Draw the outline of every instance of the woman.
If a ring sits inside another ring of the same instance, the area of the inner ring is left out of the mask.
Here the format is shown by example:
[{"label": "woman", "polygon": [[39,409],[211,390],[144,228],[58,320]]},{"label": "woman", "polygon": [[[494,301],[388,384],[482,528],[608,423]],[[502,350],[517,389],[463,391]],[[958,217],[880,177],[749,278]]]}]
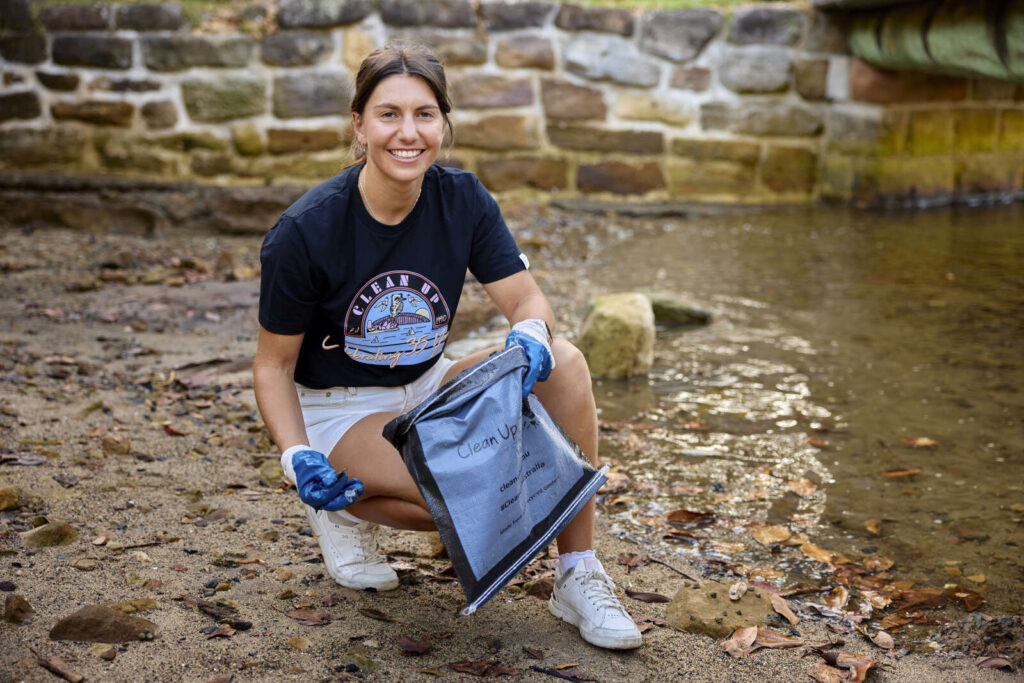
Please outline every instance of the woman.
[{"label": "woman", "polygon": [[[255,392],[261,413],[281,453],[285,474],[295,483],[321,547],[328,572],[342,586],[388,590],[398,586],[397,577],[377,548],[379,525],[416,530],[435,529],[431,514],[397,451],[381,434],[384,424],[418,404],[443,383],[490,355],[492,348],[453,362],[441,355],[468,267],[512,326],[506,345],[522,345],[531,363],[523,384],[524,396],[532,390],[593,463],[597,465],[597,421],[588,368],[580,352],[565,339],[551,339],[552,311],[529,271],[493,199],[471,173],[434,166],[449,124],[450,104],[443,67],[425,47],[393,43],[369,55],[359,68],[352,108],[356,164],[307,193],[283,214],[263,243],[258,346],[254,363]],[[585,640],[606,648],[637,648],[641,635],[614,595],[614,587],[593,552],[594,504],[592,500],[558,536],[559,568],[549,608],[553,614],[578,626]]]}]

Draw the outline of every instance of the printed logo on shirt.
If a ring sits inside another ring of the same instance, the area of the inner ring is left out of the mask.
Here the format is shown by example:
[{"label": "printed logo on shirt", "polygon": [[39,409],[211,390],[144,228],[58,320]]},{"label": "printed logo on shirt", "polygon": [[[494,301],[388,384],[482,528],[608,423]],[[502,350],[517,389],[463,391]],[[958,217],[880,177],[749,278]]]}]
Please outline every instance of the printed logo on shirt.
[{"label": "printed logo on shirt", "polygon": [[[346,315],[344,349],[353,360],[372,365],[385,365],[390,367],[419,364],[431,359],[442,352],[448,335],[450,316],[448,306],[437,287],[422,275],[407,271],[392,271],[375,277],[362,286],[354,298]],[[324,349],[338,348],[327,337],[322,344]]]}]

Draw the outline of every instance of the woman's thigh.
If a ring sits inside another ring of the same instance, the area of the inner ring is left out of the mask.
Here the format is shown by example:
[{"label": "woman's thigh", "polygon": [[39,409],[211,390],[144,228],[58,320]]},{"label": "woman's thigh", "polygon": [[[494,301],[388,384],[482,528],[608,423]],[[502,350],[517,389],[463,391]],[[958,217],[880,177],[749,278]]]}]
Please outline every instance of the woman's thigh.
[{"label": "woman's thigh", "polygon": [[422,503],[422,498],[397,449],[382,436],[383,427],[399,413],[375,413],[362,418],[346,431],[329,456],[329,460],[334,469],[345,472],[348,476],[360,479],[364,485],[364,498],[380,496],[392,497]]}]

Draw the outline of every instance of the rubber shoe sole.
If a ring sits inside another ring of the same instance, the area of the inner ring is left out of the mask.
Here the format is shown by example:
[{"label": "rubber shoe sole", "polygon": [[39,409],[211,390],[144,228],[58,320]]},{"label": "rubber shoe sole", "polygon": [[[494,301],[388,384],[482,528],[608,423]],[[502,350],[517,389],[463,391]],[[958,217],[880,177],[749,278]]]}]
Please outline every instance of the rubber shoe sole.
[{"label": "rubber shoe sole", "polygon": [[[332,553],[318,529],[318,524],[315,518],[315,512],[307,506],[306,510],[312,531],[318,542],[327,572],[335,582],[344,587],[360,590],[368,590],[385,591],[397,588],[399,584],[397,574],[386,564],[388,572],[381,572],[379,576],[360,577],[356,576],[348,576],[337,571],[328,558]],[[367,565],[351,564],[343,567],[351,567],[358,573],[357,567],[373,567],[378,565]]]},{"label": "rubber shoe sole", "polygon": [[577,627],[584,640],[593,645],[607,649],[633,649],[641,647],[643,643],[642,638],[639,634],[632,636],[625,636],[603,633],[598,629],[588,629],[583,619],[572,607],[556,601],[553,595],[548,602],[549,611],[552,615]]}]

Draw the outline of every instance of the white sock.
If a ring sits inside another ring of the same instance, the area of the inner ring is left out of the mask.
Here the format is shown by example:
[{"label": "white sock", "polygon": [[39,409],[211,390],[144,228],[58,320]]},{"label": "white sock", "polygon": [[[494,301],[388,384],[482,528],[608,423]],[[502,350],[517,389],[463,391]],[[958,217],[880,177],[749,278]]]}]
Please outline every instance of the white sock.
[{"label": "white sock", "polygon": [[584,566],[587,570],[604,569],[592,548],[587,550],[560,554],[558,558],[559,568],[559,574],[563,574],[574,567],[582,561],[586,560]]},{"label": "white sock", "polygon": [[359,524],[364,521],[356,517],[346,510],[342,509],[334,512],[343,519],[350,522],[354,524]]}]

